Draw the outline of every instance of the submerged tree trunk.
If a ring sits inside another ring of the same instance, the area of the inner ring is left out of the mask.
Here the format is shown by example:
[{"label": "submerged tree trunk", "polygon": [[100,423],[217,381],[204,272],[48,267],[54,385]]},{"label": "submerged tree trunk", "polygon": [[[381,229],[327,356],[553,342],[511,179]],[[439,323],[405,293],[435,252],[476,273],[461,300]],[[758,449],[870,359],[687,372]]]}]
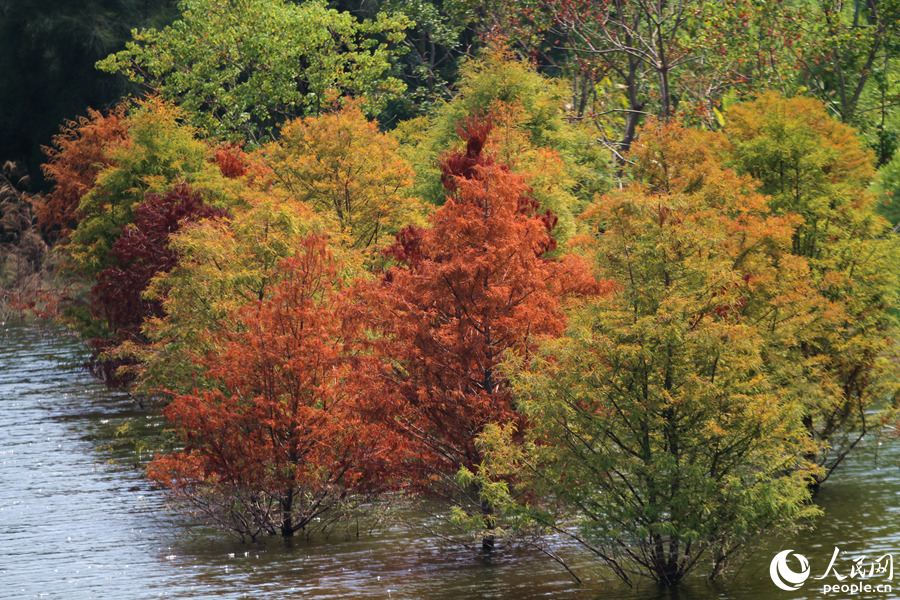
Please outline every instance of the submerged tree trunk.
[{"label": "submerged tree trunk", "polygon": [[496,522],[493,509],[488,502],[483,500],[481,506],[483,525],[484,530],[482,534],[482,550],[485,552],[492,552],[496,544],[495,534],[493,532]]},{"label": "submerged tree trunk", "polygon": [[281,499],[282,520],[281,527],[281,533],[282,537],[287,538],[293,537],[294,533],[293,520],[292,518],[293,490]]}]

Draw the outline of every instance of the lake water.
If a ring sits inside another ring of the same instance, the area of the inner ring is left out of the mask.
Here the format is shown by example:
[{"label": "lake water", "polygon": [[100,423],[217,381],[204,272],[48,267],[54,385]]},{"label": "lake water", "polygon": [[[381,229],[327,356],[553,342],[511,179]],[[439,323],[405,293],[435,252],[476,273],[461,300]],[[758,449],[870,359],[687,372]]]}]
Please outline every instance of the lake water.
[{"label": "lake water", "polygon": [[[189,529],[165,509],[165,498],[134,469],[111,465],[94,438],[107,422],[128,417],[148,417],[127,396],[107,391],[78,367],[84,356],[75,338],[27,327],[0,328],[0,600],[16,600],[32,598],[130,600],[158,598],[401,600],[488,599],[492,600],[567,599],[678,600],[749,599],[899,598],[900,589],[900,441],[871,442],[824,487],[817,500],[826,512],[815,528],[789,539],[768,540],[741,570],[712,585],[698,575],[676,591],[661,590],[648,582],[629,589],[584,557],[572,560],[585,585],[578,585],[555,563],[536,552],[502,547],[490,557],[399,526],[359,540],[286,544],[275,538],[262,545],[241,543],[223,534]],[[769,564],[776,552],[789,549],[808,558],[812,576],[796,591],[779,591],[769,577]],[[866,563],[896,557],[898,574],[890,582],[884,573],[865,581],[849,575],[854,560],[867,556]],[[823,585],[842,584],[892,585],[898,592],[824,593]],[[836,548],[840,550],[833,567],[846,578],[840,583],[832,572],[823,577]]]}]

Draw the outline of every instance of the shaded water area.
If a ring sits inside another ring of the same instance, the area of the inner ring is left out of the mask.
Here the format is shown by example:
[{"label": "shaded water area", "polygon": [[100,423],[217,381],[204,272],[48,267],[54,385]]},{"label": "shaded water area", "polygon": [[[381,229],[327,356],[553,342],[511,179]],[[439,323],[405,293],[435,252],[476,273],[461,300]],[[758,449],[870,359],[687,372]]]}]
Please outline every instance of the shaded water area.
[{"label": "shaded water area", "polygon": [[[166,510],[164,498],[134,469],[108,464],[109,455],[98,449],[97,434],[108,422],[127,417],[147,417],[127,396],[108,392],[80,369],[83,354],[76,340],[59,333],[24,327],[0,328],[0,600],[39,598],[133,600],[157,598],[294,599],[408,599],[437,600],[463,598],[500,600],[557,599],[686,600],[739,599],[900,598],[900,581],[895,592],[823,593],[823,585],[839,583],[831,573],[820,581],[837,546],[841,550],[834,566],[849,581],[853,558],[895,555],[900,580],[900,441],[886,441],[880,447],[875,439],[823,489],[818,499],[825,512],[815,529],[785,540],[769,540],[743,569],[713,585],[696,576],[676,591],[661,591],[649,582],[628,588],[583,557],[572,560],[586,584],[578,586],[557,564],[535,552],[501,547],[490,557],[399,526],[360,539],[286,544],[275,538],[264,544],[242,544],[220,533],[187,528]],[[808,558],[812,576],[797,591],[780,591],[769,578],[769,564],[775,553],[788,548]],[[880,575],[872,584],[894,584]]]}]

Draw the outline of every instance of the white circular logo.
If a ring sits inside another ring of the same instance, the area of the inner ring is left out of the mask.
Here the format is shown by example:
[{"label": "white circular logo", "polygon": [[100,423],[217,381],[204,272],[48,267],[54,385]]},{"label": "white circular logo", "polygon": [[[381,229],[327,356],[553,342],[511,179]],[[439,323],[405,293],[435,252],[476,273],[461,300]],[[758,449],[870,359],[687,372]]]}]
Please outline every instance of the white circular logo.
[{"label": "white circular logo", "polygon": [[798,554],[793,555],[799,560],[800,566],[800,572],[793,571],[787,564],[788,556],[793,550],[789,549],[781,552],[775,555],[770,564],[770,576],[774,584],[782,590],[793,591],[800,588],[810,575],[810,569],[808,561],[805,556]]}]

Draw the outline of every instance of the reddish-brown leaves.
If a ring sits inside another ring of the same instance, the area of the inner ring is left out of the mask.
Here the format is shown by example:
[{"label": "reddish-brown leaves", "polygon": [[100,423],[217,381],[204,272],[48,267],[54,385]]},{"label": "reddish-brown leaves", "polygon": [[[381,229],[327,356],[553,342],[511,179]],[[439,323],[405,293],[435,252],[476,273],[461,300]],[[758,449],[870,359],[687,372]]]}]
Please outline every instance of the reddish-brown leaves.
[{"label": "reddish-brown leaves", "polygon": [[141,295],[155,274],[171,270],[177,262],[178,255],[168,247],[169,238],[188,222],[224,216],[226,211],[213,208],[206,204],[201,194],[193,191],[186,185],[179,185],[165,195],[151,194],[136,208],[134,221],[114,244],[110,254],[117,265],[101,272],[91,291],[92,309],[96,317],[103,318],[111,329],[126,337],[138,336],[140,326],[147,317],[160,315],[159,302],[144,300]]},{"label": "reddish-brown leaves", "polygon": [[348,492],[368,492],[384,486],[384,471],[394,455],[377,426],[361,421],[355,409],[354,387],[346,381],[355,365],[348,344],[353,332],[343,320],[347,300],[339,291],[339,274],[321,235],[305,239],[295,257],[284,260],[279,267],[284,277],[271,298],[239,309],[235,329],[211,336],[213,350],[203,360],[208,376],[220,382],[224,390],[177,396],[165,412],[186,443],[184,452],[154,460],[150,477],[189,497],[194,486],[222,482],[249,494],[234,497],[235,504],[254,496],[278,507],[265,513],[267,521],[256,524],[263,530],[287,536],[310,527],[313,519],[342,503]]},{"label": "reddish-brown leaves", "polygon": [[45,237],[51,240],[66,239],[79,222],[77,211],[81,199],[94,185],[97,174],[105,167],[111,165],[110,150],[117,144],[124,143],[127,138],[127,128],[125,119],[126,107],[122,104],[106,115],[88,108],[88,116],[67,123],[53,140],[53,148],[43,148],[49,159],[42,167],[47,178],[55,183],[54,190],[34,206],[38,223]]},{"label": "reddish-brown leaves", "polygon": [[550,260],[542,256],[552,246],[549,231],[553,215],[536,215],[537,205],[526,201],[531,194],[522,177],[480,153],[489,127],[477,119],[461,129],[467,140],[466,152],[446,155],[442,161],[444,184],[453,195],[431,216],[431,229],[405,229],[387,253],[402,264],[387,272],[382,283],[363,290],[369,306],[369,324],[384,336],[374,345],[381,362],[370,379],[368,414],[395,429],[411,447],[418,459],[410,463],[406,471],[414,490],[445,498],[455,496],[453,476],[461,466],[474,470],[483,457],[476,441],[488,423],[516,423],[520,428],[526,426],[522,416],[513,410],[508,385],[498,366],[512,351],[528,356],[541,336],[560,334],[565,324],[560,304],[568,297],[597,293],[603,288],[591,275],[585,264],[574,259]]},{"label": "reddish-brown leaves", "polygon": [[244,176],[248,172],[249,156],[242,150],[240,146],[230,143],[224,143],[215,149],[214,158],[223,176],[230,179],[238,179]]},{"label": "reddish-brown leaves", "polygon": [[451,193],[455,193],[457,189],[457,183],[459,179],[474,179],[478,177],[477,168],[494,165],[492,157],[483,154],[483,150],[493,126],[493,121],[489,116],[485,117],[469,117],[457,127],[457,134],[466,141],[466,152],[450,152],[441,157],[440,161],[441,177],[442,184]]},{"label": "reddish-brown leaves", "polygon": [[[193,191],[186,185],[178,185],[165,195],[151,194],[135,209],[135,220],[113,245],[110,256],[116,264],[100,272],[90,291],[90,308],[93,316],[101,321],[109,331],[108,336],[90,338],[89,343],[97,356],[112,349],[124,341],[144,342],[141,327],[147,318],[162,316],[161,301],[142,298],[150,282],[157,274],[170,271],[177,264],[178,256],[169,246],[170,237],[188,222],[225,216],[225,211],[211,207],[205,203],[201,194]],[[128,384],[134,375],[120,373],[120,367],[134,363],[133,359],[120,357],[115,359],[107,358],[89,363],[91,370],[109,385],[115,387]]]}]

